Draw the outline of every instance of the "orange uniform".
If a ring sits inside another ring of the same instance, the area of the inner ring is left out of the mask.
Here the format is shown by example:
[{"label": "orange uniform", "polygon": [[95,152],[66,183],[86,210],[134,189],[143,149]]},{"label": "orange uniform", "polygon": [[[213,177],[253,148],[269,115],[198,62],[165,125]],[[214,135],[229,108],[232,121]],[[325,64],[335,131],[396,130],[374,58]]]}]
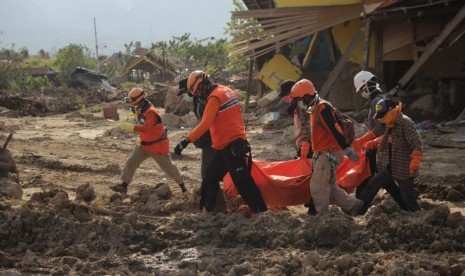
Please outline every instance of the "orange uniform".
[{"label": "orange uniform", "polygon": [[138,125],[134,127],[134,131],[139,133],[139,136],[141,140],[141,147],[145,150],[152,153],[157,154],[165,154],[169,153],[169,140],[165,133],[165,128],[161,121],[161,117],[158,111],[151,105],[142,115],[137,116]]},{"label": "orange uniform", "polygon": [[212,139],[212,147],[217,150],[221,150],[222,149],[233,141],[239,138],[246,139],[245,130],[239,103],[235,92],[226,86],[219,85],[208,95],[205,111],[200,124],[187,136],[190,141],[194,142],[204,133],[209,129]]},{"label": "orange uniform", "polygon": [[[315,107],[310,113],[311,129],[312,127],[311,134],[312,146],[313,152],[317,153],[325,151],[334,152],[340,151],[341,147],[333,134],[323,118],[322,111],[328,107],[323,103],[328,103],[321,98]],[[342,136],[342,130],[339,125],[335,122],[335,128]],[[333,117],[334,115],[334,111],[332,111]]]}]

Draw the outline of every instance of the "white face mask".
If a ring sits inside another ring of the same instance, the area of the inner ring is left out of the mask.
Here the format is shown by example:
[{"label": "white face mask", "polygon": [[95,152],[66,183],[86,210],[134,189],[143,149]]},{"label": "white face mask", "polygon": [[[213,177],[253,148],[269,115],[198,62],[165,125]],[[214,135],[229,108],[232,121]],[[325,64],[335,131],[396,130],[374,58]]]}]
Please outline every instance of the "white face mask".
[{"label": "white face mask", "polygon": [[361,92],[361,96],[366,99],[369,99],[370,95],[370,93],[364,90]]},{"label": "white face mask", "polygon": [[297,103],[300,108],[304,110],[306,110],[309,108],[302,102],[304,101],[298,101]]},{"label": "white face mask", "polygon": [[193,97],[190,96],[186,93],[184,93],[183,96],[183,100],[187,102],[191,102],[193,101]]}]

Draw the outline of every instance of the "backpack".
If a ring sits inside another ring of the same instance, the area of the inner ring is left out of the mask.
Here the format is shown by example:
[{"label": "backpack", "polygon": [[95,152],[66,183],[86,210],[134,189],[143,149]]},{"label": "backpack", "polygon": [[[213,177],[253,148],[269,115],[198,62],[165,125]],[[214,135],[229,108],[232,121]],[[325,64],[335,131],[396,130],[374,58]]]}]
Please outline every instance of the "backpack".
[{"label": "backpack", "polygon": [[[320,99],[320,103],[322,104],[326,104],[331,107],[334,112],[335,117],[336,121],[340,127],[345,138],[348,144],[351,145],[352,143],[355,139],[355,129],[354,122],[349,116],[341,114],[339,110],[334,107],[333,107],[331,103],[325,100]],[[321,122],[318,116],[317,118],[317,122]],[[319,114],[318,112],[315,114]]]}]

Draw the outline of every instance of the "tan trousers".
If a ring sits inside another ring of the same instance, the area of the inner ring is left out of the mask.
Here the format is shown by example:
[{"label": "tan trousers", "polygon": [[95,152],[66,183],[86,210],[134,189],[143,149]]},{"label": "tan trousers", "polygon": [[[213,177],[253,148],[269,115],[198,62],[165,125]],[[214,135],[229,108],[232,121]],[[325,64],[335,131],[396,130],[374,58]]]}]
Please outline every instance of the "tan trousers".
[{"label": "tan trousers", "polygon": [[[351,209],[357,200],[355,197],[350,196],[336,184],[336,172],[337,166],[332,165],[330,160],[325,153],[321,153],[315,163],[314,162],[313,172],[310,183],[310,188],[313,201],[318,215],[323,215],[328,212],[330,203],[340,207],[344,212],[348,213]],[[343,150],[332,154],[335,156],[338,165],[342,160],[344,155]]]},{"label": "tan trousers", "polygon": [[155,160],[159,167],[168,175],[175,180],[175,182],[179,184],[183,183],[183,179],[181,174],[178,168],[173,164],[170,153],[164,154],[154,154],[144,150],[137,145],[136,145],[131,154],[127,160],[124,166],[120,179],[124,182],[128,184],[131,182],[135,172],[142,162],[146,160],[151,157]]}]

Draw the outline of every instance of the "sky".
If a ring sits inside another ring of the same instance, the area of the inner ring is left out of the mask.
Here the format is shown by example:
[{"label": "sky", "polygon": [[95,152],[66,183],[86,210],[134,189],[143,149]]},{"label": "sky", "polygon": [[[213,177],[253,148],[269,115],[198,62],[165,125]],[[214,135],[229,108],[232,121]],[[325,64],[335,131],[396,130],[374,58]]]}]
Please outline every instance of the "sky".
[{"label": "sky", "polygon": [[170,40],[174,36],[180,36],[186,33],[191,33],[190,39],[213,37],[218,38],[227,37],[224,33],[225,24],[230,21],[231,13],[234,9],[233,0],[66,0],[0,0],[0,48],[10,48],[14,45],[15,50],[24,47],[28,48],[30,54],[36,54],[41,48],[53,55],[59,49],[72,43],[85,45],[95,52],[95,46],[94,17],[96,22],[97,40],[99,55],[112,53],[125,50],[124,44],[139,41],[145,46],[149,46],[154,42]]}]

